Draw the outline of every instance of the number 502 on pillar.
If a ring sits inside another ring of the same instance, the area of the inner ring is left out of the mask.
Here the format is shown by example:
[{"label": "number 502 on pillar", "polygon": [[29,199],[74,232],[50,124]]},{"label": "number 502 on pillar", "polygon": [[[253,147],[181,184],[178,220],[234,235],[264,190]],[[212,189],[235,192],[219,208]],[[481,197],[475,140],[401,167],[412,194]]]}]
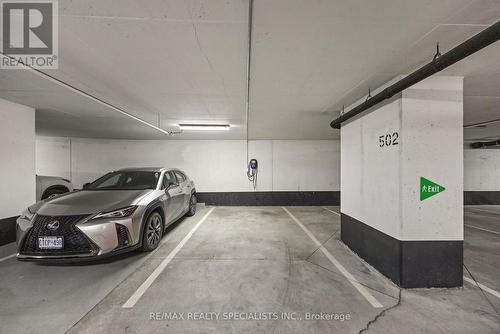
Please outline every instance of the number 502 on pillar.
[{"label": "number 502 on pillar", "polygon": [[397,145],[400,143],[398,141],[399,137],[399,133],[397,132],[394,132],[383,135],[381,135],[378,137],[379,143],[379,147],[387,147]]}]

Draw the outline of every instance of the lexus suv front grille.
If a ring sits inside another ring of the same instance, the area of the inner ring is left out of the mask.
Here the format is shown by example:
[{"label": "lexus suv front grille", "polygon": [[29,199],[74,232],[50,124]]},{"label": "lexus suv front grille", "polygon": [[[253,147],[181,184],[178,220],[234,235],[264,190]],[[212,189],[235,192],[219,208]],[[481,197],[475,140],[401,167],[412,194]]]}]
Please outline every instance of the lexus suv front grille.
[{"label": "lexus suv front grille", "polygon": [[[49,216],[37,215],[32,227],[28,232],[24,240],[20,253],[21,255],[40,256],[46,255],[53,256],[82,255],[86,254],[90,255],[98,249],[75,225],[80,221],[89,215],[55,216]],[[40,249],[38,245],[38,238],[46,236],[59,236],[63,237],[63,249]],[[56,221],[60,224],[57,229],[49,229],[47,225]]]}]

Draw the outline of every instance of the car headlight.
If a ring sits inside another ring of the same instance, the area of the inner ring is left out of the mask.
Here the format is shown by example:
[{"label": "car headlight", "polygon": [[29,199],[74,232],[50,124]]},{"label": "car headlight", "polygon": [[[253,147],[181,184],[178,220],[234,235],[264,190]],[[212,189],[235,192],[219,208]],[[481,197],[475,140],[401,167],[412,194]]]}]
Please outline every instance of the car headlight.
[{"label": "car headlight", "polygon": [[109,218],[120,218],[127,217],[133,214],[137,208],[137,206],[131,206],[123,208],[107,212],[103,212],[98,214],[94,217],[93,216],[92,220],[96,219]]},{"label": "car headlight", "polygon": [[19,218],[22,219],[30,221],[34,217],[35,213],[31,212],[29,208],[29,207],[22,212]]}]

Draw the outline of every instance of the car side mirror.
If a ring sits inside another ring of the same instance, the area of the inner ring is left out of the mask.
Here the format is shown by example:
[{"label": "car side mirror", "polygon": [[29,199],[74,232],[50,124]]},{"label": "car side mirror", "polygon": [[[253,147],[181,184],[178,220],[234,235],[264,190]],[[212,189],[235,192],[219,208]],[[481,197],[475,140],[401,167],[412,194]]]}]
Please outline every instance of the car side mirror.
[{"label": "car side mirror", "polygon": [[88,188],[91,183],[85,183],[84,185],[83,183],[82,189],[84,190],[88,189]]}]

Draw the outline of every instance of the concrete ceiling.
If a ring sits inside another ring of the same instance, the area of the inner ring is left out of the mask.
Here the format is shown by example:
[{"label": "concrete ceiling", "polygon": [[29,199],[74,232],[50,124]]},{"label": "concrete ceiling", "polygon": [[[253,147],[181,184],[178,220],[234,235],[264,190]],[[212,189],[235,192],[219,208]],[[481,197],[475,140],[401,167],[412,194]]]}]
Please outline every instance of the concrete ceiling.
[{"label": "concrete ceiling", "polygon": [[[62,136],[153,139],[242,139],[246,137],[246,85],[248,1],[122,0],[59,0],[59,69],[45,72],[167,130],[176,130],[181,122],[230,123],[232,127],[228,132],[187,132],[175,137],[168,137],[115,111],[29,71],[19,70],[0,70],[0,97],[37,108],[37,134]],[[432,58],[438,40],[443,53],[500,19],[500,0],[374,0],[255,0],[254,5],[249,124],[249,139],[321,139],[338,138],[338,131],[330,128],[329,123],[343,104],[348,105],[365,95],[369,87],[375,88],[397,75],[409,72]],[[500,42],[448,69],[445,74],[465,75],[464,123],[469,124],[500,117]],[[500,122],[485,128],[466,130],[466,139],[500,136]]]}]

